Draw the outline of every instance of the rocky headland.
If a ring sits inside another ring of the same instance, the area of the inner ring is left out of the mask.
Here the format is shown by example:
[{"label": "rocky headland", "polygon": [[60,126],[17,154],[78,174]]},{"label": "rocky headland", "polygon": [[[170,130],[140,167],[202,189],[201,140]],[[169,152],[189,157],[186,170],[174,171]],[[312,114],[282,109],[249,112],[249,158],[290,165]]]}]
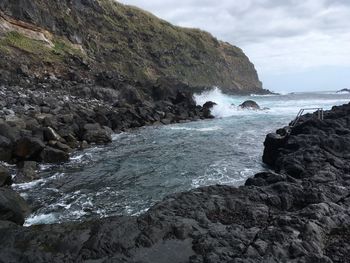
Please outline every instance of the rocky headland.
[{"label": "rocky headland", "polygon": [[0,232],[0,259],[4,262],[311,262],[349,262],[350,196],[348,189],[349,179],[350,103],[325,112],[323,121],[309,114],[304,116],[296,126],[283,128],[274,133],[267,135],[263,160],[275,171],[259,173],[247,180],[244,186],[238,188],[227,186],[211,186],[173,195],[152,207],[149,211],[137,217],[115,217],[86,222],[23,227],[16,224],[23,222],[14,216],[25,209],[20,205],[12,209],[6,210],[6,203],[1,208],[1,217]]},{"label": "rocky headland", "polygon": [[38,162],[51,163],[59,163],[67,161],[72,151],[87,147],[92,144],[102,144],[110,142],[112,133],[148,125],[158,125],[212,118],[209,105],[203,107],[197,106],[192,97],[193,92],[202,91],[215,86],[220,86],[227,92],[238,94],[265,93],[254,66],[240,49],[216,39],[208,33],[199,30],[176,27],[140,9],[109,0],[59,1],[21,0],[9,1],[0,2],[0,161],[16,164],[19,169],[15,182],[29,181],[35,178],[35,170]]}]

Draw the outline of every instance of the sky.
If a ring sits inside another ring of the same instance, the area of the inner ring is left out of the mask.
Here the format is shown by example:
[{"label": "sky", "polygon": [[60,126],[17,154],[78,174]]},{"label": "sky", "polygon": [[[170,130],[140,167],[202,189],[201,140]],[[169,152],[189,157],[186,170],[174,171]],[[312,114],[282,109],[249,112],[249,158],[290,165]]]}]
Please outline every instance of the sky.
[{"label": "sky", "polygon": [[337,90],[350,87],[350,0],[147,0],[121,0],[120,2],[140,7],[176,25],[203,29],[211,33],[220,40],[226,41],[241,48],[254,64],[263,83],[265,88],[278,92],[330,90]]}]

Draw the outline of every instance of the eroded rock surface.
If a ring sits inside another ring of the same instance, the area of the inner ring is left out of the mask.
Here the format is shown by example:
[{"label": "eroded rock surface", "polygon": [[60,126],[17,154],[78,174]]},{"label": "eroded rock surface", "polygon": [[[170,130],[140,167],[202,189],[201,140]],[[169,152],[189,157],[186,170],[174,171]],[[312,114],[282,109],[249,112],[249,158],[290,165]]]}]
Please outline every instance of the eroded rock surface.
[{"label": "eroded rock surface", "polygon": [[327,111],[323,122],[306,116],[288,133],[282,142],[274,143],[273,136],[269,135],[265,145],[267,149],[273,149],[270,158],[274,172],[262,172],[247,180],[246,185],[238,188],[227,186],[212,186],[170,196],[139,217],[116,217],[81,223],[48,225],[25,228],[11,225],[0,229],[0,257],[3,261],[32,262],[206,262],[348,262],[349,249],[350,211],[349,173],[350,167],[348,160],[350,151],[348,145],[350,138],[350,104]]}]

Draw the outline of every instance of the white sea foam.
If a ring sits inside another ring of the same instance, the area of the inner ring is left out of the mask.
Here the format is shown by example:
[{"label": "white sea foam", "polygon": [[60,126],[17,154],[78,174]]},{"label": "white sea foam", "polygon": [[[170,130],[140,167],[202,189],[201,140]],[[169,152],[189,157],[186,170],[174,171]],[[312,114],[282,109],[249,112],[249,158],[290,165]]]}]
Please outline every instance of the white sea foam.
[{"label": "white sea foam", "polygon": [[[350,94],[345,94],[341,97],[328,98],[320,97],[316,94],[307,94],[309,97],[301,99],[300,97],[294,97],[297,95],[269,95],[265,96],[257,95],[253,95],[254,99],[264,110],[254,111],[256,110],[247,110],[243,109],[238,106],[246,100],[251,99],[251,97],[235,96],[225,95],[219,88],[215,87],[213,89],[194,96],[195,100],[198,105],[202,105],[208,101],[212,101],[216,103],[212,110],[212,114],[217,118],[221,118],[240,115],[264,115],[268,114],[273,115],[295,116],[301,108],[323,108],[326,110],[330,109],[333,105],[338,105],[344,103],[348,103],[350,99]],[[325,93],[318,93],[321,95],[328,95]],[[299,96],[304,95],[301,92]]]},{"label": "white sea foam", "polygon": [[27,218],[24,224],[24,226],[38,225],[41,224],[50,224],[55,223],[57,222],[57,218],[55,214],[53,213],[49,213],[51,214],[40,214],[36,215],[34,214]]},{"label": "white sea foam", "polygon": [[202,106],[205,102],[210,101],[217,103],[210,112],[217,118],[221,118],[228,117],[236,115],[243,115],[261,113],[265,111],[258,111],[242,109],[239,105],[244,102],[246,98],[238,96],[231,96],[224,94],[217,86],[211,90],[204,92],[200,94],[194,94],[194,98],[197,104]]},{"label": "white sea foam", "polygon": [[46,180],[46,179],[41,178],[43,179],[39,179],[31,182],[18,184],[13,184],[12,186],[16,189],[27,190],[36,186],[40,184],[44,184]]},{"label": "white sea foam", "polygon": [[253,175],[255,171],[249,168],[245,168],[237,173],[233,173],[229,168],[233,165],[228,162],[223,160],[212,163],[206,170],[204,174],[192,180],[192,188],[196,188],[204,186],[219,184],[224,185],[238,185],[242,183],[248,177]]}]

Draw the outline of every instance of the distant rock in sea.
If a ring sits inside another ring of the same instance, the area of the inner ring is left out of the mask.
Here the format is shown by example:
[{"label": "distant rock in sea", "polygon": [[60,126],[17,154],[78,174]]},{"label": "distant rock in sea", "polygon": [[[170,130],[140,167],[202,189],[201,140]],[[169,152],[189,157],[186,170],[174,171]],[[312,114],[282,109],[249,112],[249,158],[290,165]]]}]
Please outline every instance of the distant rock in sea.
[{"label": "distant rock in sea", "polygon": [[350,89],[344,88],[346,89],[342,89],[336,92],[337,93],[350,93]]}]

